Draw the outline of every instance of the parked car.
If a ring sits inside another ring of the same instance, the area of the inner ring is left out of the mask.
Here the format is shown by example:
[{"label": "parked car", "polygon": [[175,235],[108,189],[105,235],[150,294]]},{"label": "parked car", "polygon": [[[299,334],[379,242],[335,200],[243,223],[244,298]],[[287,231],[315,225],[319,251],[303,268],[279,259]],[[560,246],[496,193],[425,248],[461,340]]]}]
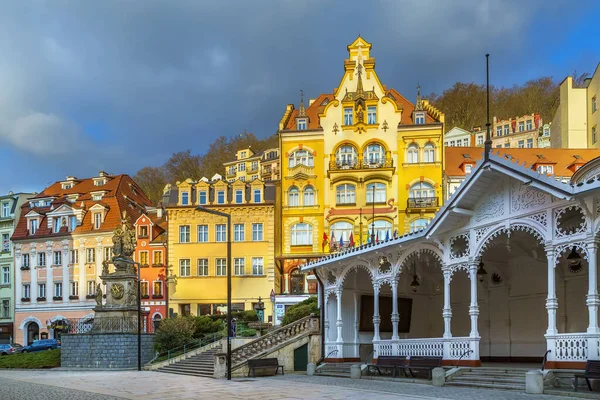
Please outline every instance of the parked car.
[{"label": "parked car", "polygon": [[20,349],[16,348],[15,345],[7,344],[0,344],[0,355],[2,355],[2,356],[14,354],[20,352]]},{"label": "parked car", "polygon": [[21,344],[17,343],[12,343],[13,348],[14,346],[15,352],[16,353],[22,353],[24,347]]},{"label": "parked car", "polygon": [[32,344],[27,346],[23,348],[22,352],[24,353],[31,352],[55,349],[60,348],[60,341],[56,339],[44,339],[40,340],[35,340]]}]

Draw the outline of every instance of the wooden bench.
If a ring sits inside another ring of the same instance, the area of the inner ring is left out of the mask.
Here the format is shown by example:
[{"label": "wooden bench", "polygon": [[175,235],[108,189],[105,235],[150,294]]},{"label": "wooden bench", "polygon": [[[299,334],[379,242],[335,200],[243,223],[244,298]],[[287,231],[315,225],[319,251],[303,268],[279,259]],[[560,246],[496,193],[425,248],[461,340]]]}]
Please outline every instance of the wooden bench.
[{"label": "wooden bench", "polygon": [[406,364],[406,356],[380,356],[377,360],[377,364],[367,364],[367,372],[370,373],[372,369],[376,369],[381,376],[381,369],[392,369],[392,377],[395,377],[399,366],[403,371]]},{"label": "wooden bench", "polygon": [[399,368],[403,368],[406,375],[406,370],[408,370],[412,378],[416,377],[414,371],[427,371],[428,379],[431,380],[432,378],[432,371],[434,368],[441,367],[442,363],[442,357],[426,356],[411,356],[407,365],[403,367],[396,367]]},{"label": "wooden bench", "polygon": [[247,375],[250,376],[250,372],[252,372],[253,377],[256,377],[256,370],[258,369],[272,371],[273,375],[277,375],[278,370],[281,369],[282,375],[284,375],[284,369],[283,365],[279,365],[278,358],[264,358],[260,359],[252,359],[248,360],[248,366],[249,370]]},{"label": "wooden bench", "polygon": [[578,378],[584,378],[587,384],[590,391],[592,391],[592,387],[589,379],[600,379],[600,360],[588,360],[586,364],[586,368],[584,373],[575,374],[575,384],[574,390],[577,391],[578,389]]}]

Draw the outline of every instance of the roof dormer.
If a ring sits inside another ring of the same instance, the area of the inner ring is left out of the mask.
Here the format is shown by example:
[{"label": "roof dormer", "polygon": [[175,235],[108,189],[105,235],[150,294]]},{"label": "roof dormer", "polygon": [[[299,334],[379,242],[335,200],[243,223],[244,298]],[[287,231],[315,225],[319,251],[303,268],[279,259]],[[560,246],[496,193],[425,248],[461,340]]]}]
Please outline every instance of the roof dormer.
[{"label": "roof dormer", "polygon": [[92,178],[93,182],[94,182],[94,186],[101,186],[107,183],[110,178],[110,175],[107,173],[103,171],[101,171],[100,170],[99,175],[100,176]]},{"label": "roof dormer", "polygon": [[107,192],[108,191],[93,191],[95,192],[90,192],[92,202],[93,201],[101,201],[103,197]]}]

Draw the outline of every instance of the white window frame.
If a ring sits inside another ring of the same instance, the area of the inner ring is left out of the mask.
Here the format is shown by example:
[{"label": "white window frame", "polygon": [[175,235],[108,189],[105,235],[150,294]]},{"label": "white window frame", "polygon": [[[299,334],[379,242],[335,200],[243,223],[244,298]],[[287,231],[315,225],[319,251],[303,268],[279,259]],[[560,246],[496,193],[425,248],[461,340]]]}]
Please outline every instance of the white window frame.
[{"label": "white window frame", "polygon": [[262,241],[264,240],[263,231],[263,223],[253,223],[252,226],[252,241]]},{"label": "white window frame", "polygon": [[90,296],[95,295],[96,291],[96,281],[92,280],[88,280],[87,283],[87,295]]},{"label": "white window frame", "polygon": [[532,130],[533,128],[533,121],[531,119],[527,119],[529,120],[526,120],[526,126],[525,130],[528,131]]},{"label": "white window frame", "polygon": [[30,235],[34,235],[37,232],[38,228],[38,221],[37,219],[33,219],[29,221],[30,223],[30,227],[29,231]]},{"label": "white window frame", "polygon": [[303,190],[303,205],[306,206],[313,206],[316,204],[315,201],[315,191],[313,187],[311,186],[306,186]]},{"label": "white window frame", "polygon": [[225,224],[215,224],[215,242],[226,242],[227,240],[227,225]]},{"label": "white window frame", "polygon": [[79,294],[78,281],[70,281],[69,287],[70,289],[70,296],[79,296]]},{"label": "white window frame", "polygon": [[29,283],[24,283],[22,286],[23,294],[23,298],[31,299],[31,284]]},{"label": "white window frame", "polygon": [[300,200],[299,191],[297,187],[293,186],[289,189],[288,194],[288,206],[291,207],[296,207],[300,206]]},{"label": "white window frame", "polygon": [[432,198],[436,197],[435,194],[435,189],[433,185],[427,182],[417,182],[410,187],[409,192],[409,198],[415,198],[419,199],[424,198]]},{"label": "white window frame", "polygon": [[292,226],[291,233],[291,245],[300,245],[304,246],[313,244],[313,228],[311,224],[305,223],[297,223]]},{"label": "white window frame", "polygon": [[510,126],[511,125],[507,124],[505,125],[504,126],[504,136],[506,136],[510,134]]},{"label": "white window frame", "polygon": [[419,163],[419,148],[418,144],[414,143],[411,143],[407,148],[407,162],[410,164],[415,164]]},{"label": "white window frame", "polygon": [[2,202],[2,218],[8,218],[10,214],[10,205],[8,202],[4,202],[3,204]]},{"label": "white window frame", "polygon": [[305,118],[302,118],[297,120],[297,130],[306,130],[307,128],[307,122]]},{"label": "white window frame", "polygon": [[263,276],[264,274],[264,258],[262,257],[253,257],[252,260],[252,275],[257,276]]},{"label": "white window frame", "polygon": [[259,189],[254,189],[253,192],[253,202],[256,204],[261,203],[262,199],[262,191]]},{"label": "white window frame", "polygon": [[139,263],[142,265],[149,265],[149,252],[145,250],[139,252]]},{"label": "white window frame", "polygon": [[71,250],[70,249],[69,262],[71,264],[78,264],[79,262],[79,251],[75,249]]},{"label": "white window frame", "polygon": [[236,189],[235,194],[235,200],[237,204],[242,204],[244,201],[243,190],[239,189]]},{"label": "white window frame", "polygon": [[425,145],[423,149],[423,156],[424,154],[423,161],[425,163],[434,163],[435,161],[435,146],[430,142],[426,144]]},{"label": "white window frame", "polygon": [[243,224],[234,224],[234,241],[237,242],[241,242],[245,240],[245,225]]},{"label": "white window frame", "polygon": [[53,265],[57,266],[61,266],[62,264],[62,255],[61,251],[53,251]]},{"label": "white window frame", "polygon": [[95,263],[96,259],[96,253],[95,248],[86,248],[86,263]]},{"label": "white window frame", "polygon": [[197,260],[197,276],[208,276],[209,274],[208,270],[209,268],[209,262],[207,258],[200,258],[198,259]]},{"label": "white window frame", "polygon": [[526,148],[533,148],[533,140],[534,139],[530,138],[528,140],[527,138],[526,144]]},{"label": "white window frame", "polygon": [[293,168],[299,165],[302,165],[308,167],[314,167],[314,158],[311,152],[307,150],[303,149],[302,150],[298,149],[290,154],[288,161],[288,167]]},{"label": "white window frame", "polygon": [[197,242],[200,243],[205,243],[209,242],[209,225],[205,224],[201,224],[203,225],[197,225]]},{"label": "white window frame", "polygon": [[10,277],[10,267],[8,266],[2,266],[1,274],[2,278],[2,280],[0,284],[5,285],[10,285],[11,282]]},{"label": "white window frame", "polygon": [[44,283],[39,283],[38,286],[38,298],[46,298],[46,284]]},{"label": "white window frame", "polygon": [[53,289],[53,297],[62,297],[63,295],[63,291],[62,282],[54,282]]},{"label": "white window frame", "polygon": [[[367,184],[366,191],[366,204],[372,204],[373,202],[378,203],[385,203],[387,200],[387,187],[385,184],[378,182]],[[375,196],[374,202],[373,199],[373,187],[375,188],[374,192]]]},{"label": "white window frame", "polygon": [[38,266],[46,266],[46,254],[45,252],[42,252],[38,253]]},{"label": "white window frame", "polygon": [[200,205],[204,205],[208,203],[208,195],[207,191],[203,190],[198,192],[200,193],[198,194],[199,198],[199,203]]},{"label": "white window frame", "polygon": [[343,110],[344,121],[344,125],[346,126],[350,126],[353,125],[353,108],[351,107],[345,107]]},{"label": "white window frame", "polygon": [[367,109],[367,123],[370,124],[377,124],[377,107],[375,106],[368,106]]},{"label": "white window frame", "polygon": [[217,191],[217,204],[225,204],[226,202],[226,197],[225,192],[224,190],[221,190]]},{"label": "white window frame", "polygon": [[93,214],[94,222],[94,229],[100,229],[102,222],[102,214],[99,212],[97,212]]},{"label": "white window frame", "polygon": [[244,276],[245,274],[245,259],[243,258],[234,258],[234,275],[237,276]]},{"label": "white window frame", "polygon": [[77,217],[75,216],[69,216],[69,231],[71,232],[75,230],[77,226]]},{"label": "white window frame", "polygon": [[224,258],[217,258],[215,261],[215,275],[218,276],[226,276],[227,274],[227,270],[226,259]]},{"label": "white window frame", "polygon": [[191,239],[190,230],[190,225],[180,225],[179,228],[179,243],[190,243]]},{"label": "white window frame", "polygon": [[[162,265],[163,263],[163,251],[161,250],[153,250],[152,253],[152,261],[153,265]],[[158,258],[161,260],[157,260],[157,253],[159,256]]]},{"label": "white window frame", "polygon": [[364,163],[371,166],[376,165],[380,166],[384,164],[385,160],[385,147],[379,143],[375,142],[373,143],[369,143],[365,148],[363,155],[364,159]]},{"label": "white window frame", "polygon": [[189,259],[180,259],[179,262],[179,271],[180,277],[187,277],[191,276],[191,260]]},{"label": "white window frame", "polygon": [[352,184],[341,184],[336,187],[336,204],[340,205],[347,204],[356,204],[356,186]]}]

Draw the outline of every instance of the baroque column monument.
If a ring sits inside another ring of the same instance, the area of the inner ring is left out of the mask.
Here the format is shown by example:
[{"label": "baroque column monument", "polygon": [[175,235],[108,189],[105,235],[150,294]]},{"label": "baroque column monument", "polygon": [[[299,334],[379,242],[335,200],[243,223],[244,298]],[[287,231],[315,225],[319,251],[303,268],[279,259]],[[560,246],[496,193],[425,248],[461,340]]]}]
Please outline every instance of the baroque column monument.
[{"label": "baroque column monument", "polygon": [[[103,295],[99,284],[97,290],[94,325],[91,332],[137,332],[137,320],[138,294],[136,269],[134,265],[132,256],[134,252],[136,243],[136,236],[135,229],[127,219],[124,212],[121,227],[115,228],[113,238],[113,256],[110,262],[106,260],[103,263],[103,269],[100,277],[106,288],[106,302],[102,305]],[[109,272],[109,267],[112,263],[114,267],[113,272]]]}]

